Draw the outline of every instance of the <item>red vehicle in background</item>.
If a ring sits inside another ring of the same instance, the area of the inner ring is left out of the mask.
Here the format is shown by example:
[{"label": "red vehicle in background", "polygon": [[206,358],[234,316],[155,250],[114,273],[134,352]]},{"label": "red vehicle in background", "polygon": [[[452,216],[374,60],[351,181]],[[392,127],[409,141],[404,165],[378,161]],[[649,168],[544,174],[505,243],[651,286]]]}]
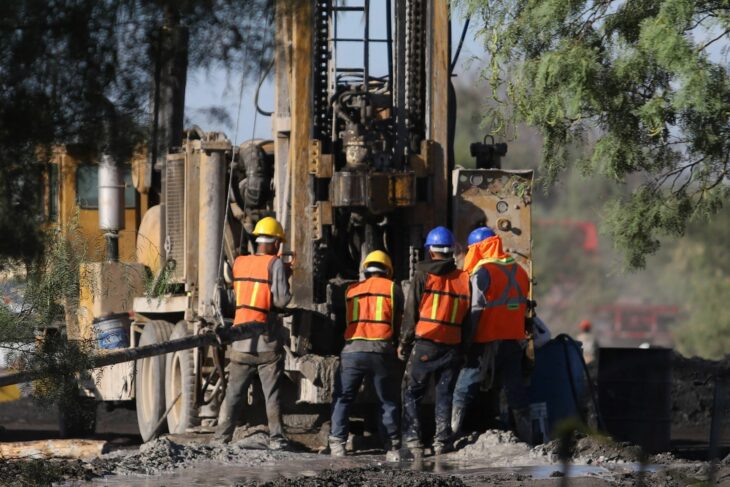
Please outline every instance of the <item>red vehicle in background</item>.
[{"label": "red vehicle in background", "polygon": [[597,335],[600,346],[627,347],[634,347],[646,344],[653,346],[670,347],[674,345],[671,330],[680,312],[679,307],[672,305],[626,304],[619,303],[596,308],[594,316],[594,330]]}]

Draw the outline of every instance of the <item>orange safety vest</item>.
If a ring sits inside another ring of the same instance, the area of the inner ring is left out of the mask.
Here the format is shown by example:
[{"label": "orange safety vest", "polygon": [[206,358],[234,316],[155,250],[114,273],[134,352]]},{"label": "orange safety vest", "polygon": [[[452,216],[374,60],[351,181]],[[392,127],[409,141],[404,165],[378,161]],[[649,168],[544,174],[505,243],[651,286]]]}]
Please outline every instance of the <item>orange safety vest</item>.
[{"label": "orange safety vest", "polygon": [[527,308],[527,301],[526,297],[530,285],[529,278],[525,270],[511,258],[509,262],[493,261],[484,263],[476,269],[486,269],[490,278],[490,284],[485,293],[486,307],[482,310],[474,341],[476,343],[486,343],[498,340],[526,339],[525,328],[525,320]]},{"label": "orange safety vest", "polygon": [[346,340],[358,340],[387,341],[391,339],[393,335],[394,305],[394,281],[381,277],[370,277],[364,281],[352,284],[346,290],[347,325],[344,336]]},{"label": "orange safety vest", "polygon": [[234,289],[236,301],[236,310],[234,320],[234,326],[256,322],[261,323],[266,323],[272,304],[270,266],[277,257],[272,255],[247,255],[237,257],[234,263],[233,271]]},{"label": "orange safety vest", "polygon": [[456,269],[448,274],[442,275],[428,274],[419,309],[419,320],[416,325],[415,333],[417,337],[444,344],[461,344],[461,325],[470,308],[469,274],[464,271]]}]

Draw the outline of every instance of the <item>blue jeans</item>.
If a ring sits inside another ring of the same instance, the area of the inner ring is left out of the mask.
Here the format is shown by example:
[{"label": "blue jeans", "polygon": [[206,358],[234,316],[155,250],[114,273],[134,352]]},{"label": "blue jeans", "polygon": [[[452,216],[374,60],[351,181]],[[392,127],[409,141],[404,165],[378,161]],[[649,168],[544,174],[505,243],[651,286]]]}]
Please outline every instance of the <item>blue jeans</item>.
[{"label": "blue jeans", "polygon": [[424,396],[429,383],[429,379],[433,374],[435,381],[435,415],[436,427],[434,439],[434,444],[448,442],[452,435],[450,423],[451,419],[452,397],[461,360],[460,351],[458,346],[441,345],[419,339],[415,344],[407,365],[404,395],[404,440],[411,444],[421,444],[421,427],[418,412],[418,408]]},{"label": "blue jeans", "polygon": [[[495,361],[495,378],[498,379],[505,391],[509,407],[514,410],[528,407],[529,403],[528,393],[522,373],[522,363],[523,351],[518,340],[505,340],[499,341]],[[480,387],[488,372],[484,352],[484,346],[475,343],[470,351],[466,366],[460,371],[453,395],[453,407],[458,408],[468,408],[475,400],[479,392]]]},{"label": "blue jeans", "polygon": [[336,377],[332,408],[331,431],[330,435],[343,441],[347,440],[349,423],[348,418],[351,406],[355,400],[363,380],[367,377],[371,380],[380,404],[381,422],[388,440],[396,446],[399,442],[398,401],[399,379],[397,369],[396,359],[393,355],[371,352],[350,352],[341,354],[340,364]]}]

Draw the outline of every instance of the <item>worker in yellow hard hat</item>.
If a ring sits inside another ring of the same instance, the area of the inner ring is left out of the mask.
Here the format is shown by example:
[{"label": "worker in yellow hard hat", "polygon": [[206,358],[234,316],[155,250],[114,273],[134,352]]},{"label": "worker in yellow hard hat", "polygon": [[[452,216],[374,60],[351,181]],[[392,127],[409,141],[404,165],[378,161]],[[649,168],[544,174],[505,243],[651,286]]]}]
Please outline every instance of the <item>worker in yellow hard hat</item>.
[{"label": "worker in yellow hard hat", "polygon": [[258,373],[265,397],[271,449],[282,449],[287,443],[282,427],[279,394],[279,383],[283,370],[284,360],[283,345],[284,329],[276,309],[284,309],[291,299],[289,284],[290,270],[278,256],[281,244],[285,239],[285,233],[280,223],[272,217],[265,217],[257,223],[254,230],[256,249],[255,255],[243,255],[236,258],[233,268],[233,280],[236,308],[233,327],[250,327],[253,337],[233,342],[230,358],[228,385],[225,398],[221,406],[216,434],[216,440],[227,442],[231,440],[237,417],[247,397],[246,392],[253,376]]},{"label": "worker in yellow hard hat", "polygon": [[393,265],[387,253],[378,250],[368,254],[362,264],[363,280],[349,286],[346,291],[346,327],[344,335],[346,343],[342,351],[333,397],[331,430],[329,442],[331,456],[344,456],[348,432],[348,417],[350,409],[365,378],[370,380],[379,399],[382,424],[385,434],[386,456],[389,462],[399,460],[400,439],[398,405],[400,379],[397,373],[396,348],[404,304],[402,289],[393,281]]}]

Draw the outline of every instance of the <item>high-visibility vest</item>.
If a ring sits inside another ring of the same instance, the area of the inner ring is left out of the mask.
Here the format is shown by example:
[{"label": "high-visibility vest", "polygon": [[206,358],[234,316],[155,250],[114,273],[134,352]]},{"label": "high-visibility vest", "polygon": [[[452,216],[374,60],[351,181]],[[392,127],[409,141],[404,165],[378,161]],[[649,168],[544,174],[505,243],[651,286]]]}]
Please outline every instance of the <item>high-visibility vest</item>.
[{"label": "high-visibility vest", "polygon": [[234,326],[255,322],[266,323],[272,304],[270,266],[277,257],[272,255],[248,255],[237,257],[234,263],[233,272],[234,290],[236,302],[236,310],[234,320]]},{"label": "high-visibility vest", "polygon": [[490,284],[485,293],[486,307],[482,310],[474,340],[475,343],[486,343],[498,340],[526,339],[525,328],[525,320],[527,308],[527,294],[530,286],[528,274],[521,266],[513,261],[505,263],[500,261],[486,262],[476,269],[484,268],[489,274]]},{"label": "high-visibility vest", "polygon": [[353,284],[348,287],[346,293],[346,301],[347,325],[344,336],[346,340],[355,340],[388,341],[393,337],[394,305],[394,281],[381,277],[370,277],[364,281]]},{"label": "high-visibility vest", "polygon": [[417,337],[444,344],[460,344],[462,337],[462,323],[470,308],[469,276],[467,272],[457,269],[445,275],[428,274],[419,309],[419,317],[416,327],[415,333]]}]

